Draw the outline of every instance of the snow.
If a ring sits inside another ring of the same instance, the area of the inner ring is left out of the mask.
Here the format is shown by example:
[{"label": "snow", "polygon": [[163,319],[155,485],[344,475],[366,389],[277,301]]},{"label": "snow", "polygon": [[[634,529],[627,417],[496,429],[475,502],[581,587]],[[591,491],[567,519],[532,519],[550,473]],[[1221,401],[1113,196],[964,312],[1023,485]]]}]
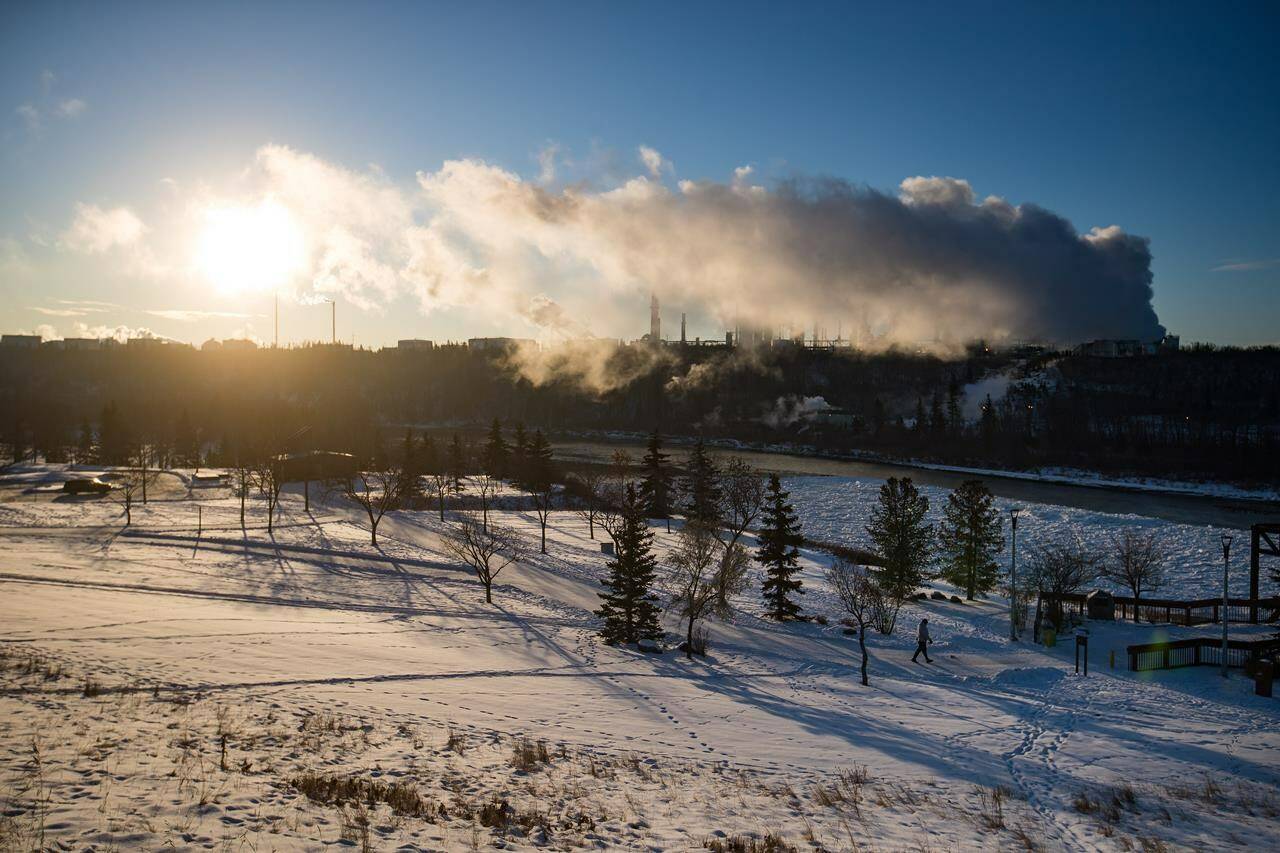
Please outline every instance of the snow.
[{"label": "snow", "polygon": [[[834,598],[821,579],[824,554],[804,552],[805,609],[832,622],[777,625],[761,618],[756,589],[742,595],[738,617],[712,626],[712,651],[705,661],[602,646],[592,616],[605,559],[576,514],[554,514],[547,555],[535,554],[500,577],[490,608],[476,579],[442,554],[442,525],[433,511],[389,513],[373,547],[362,511],[335,498],[306,511],[296,490],[283,496],[283,519],[268,533],[261,503],[251,500],[248,530],[239,529],[239,503],[223,488],[189,489],[190,477],[167,476],[123,532],[118,502],[27,493],[39,476],[29,472],[0,495],[0,653],[0,848],[42,831],[49,847],[310,849],[367,832],[373,849],[570,848],[687,849],[711,840],[775,832],[792,845],[868,849],[1022,847],[1019,833],[1047,849],[1123,849],[1153,838],[1180,848],[1258,849],[1280,815],[1280,702],[1256,697],[1242,674],[1223,681],[1210,667],[1136,675],[1108,667],[1109,651],[1162,636],[1198,636],[1215,629],[1094,624],[1091,676],[1074,676],[1069,645],[1046,649],[1008,642],[1005,601],[911,603],[892,638],[871,634],[871,687],[857,683],[856,641],[841,635]],[[788,480],[812,537],[857,542],[878,482],[804,476]],[[311,802],[292,784],[308,772],[410,784],[448,812],[428,819]],[[1212,560],[1197,561],[1199,528],[1039,505],[1028,506],[1019,544],[1075,527],[1088,538],[1127,524],[1160,524],[1188,560],[1187,584],[1208,576]],[[550,764],[513,768],[513,749],[522,737],[547,742]],[[936,665],[911,664],[915,623],[929,616]],[[506,800],[528,828],[483,826],[480,806]],[[490,516],[537,539],[534,513],[508,506]],[[19,670],[32,656],[65,671],[59,679]],[[869,779],[834,792],[841,771],[864,767]],[[1103,814],[1125,784],[1133,785],[1136,804]],[[108,688],[102,695],[82,696],[86,676]],[[996,821],[989,797],[999,789],[1004,815]],[[1075,807],[1082,794],[1102,804],[1086,813]],[[227,770],[222,770],[220,732],[227,732]],[[655,526],[660,550],[673,538]]]},{"label": "snow", "polygon": [[[1149,597],[1188,599],[1221,596],[1222,586],[1221,534],[1235,534],[1230,583],[1231,596],[1245,597],[1248,593],[1248,536],[1233,529],[1175,523],[1138,515],[1124,515],[998,498],[995,503],[1006,520],[1004,526],[1006,545],[999,560],[1001,566],[1009,566],[1012,544],[1007,517],[1009,508],[1020,507],[1018,535],[1019,560],[1025,560],[1037,543],[1049,543],[1075,536],[1092,549],[1106,552],[1113,537],[1124,528],[1155,531],[1167,557],[1165,585]],[[795,476],[783,480],[805,525],[805,534],[813,541],[871,548],[865,529],[883,481],[869,477]],[[949,489],[918,484],[919,491],[929,499],[928,519],[936,525],[941,519]],[[1264,572],[1261,595],[1280,594]],[[1096,585],[1126,594],[1132,594],[1100,579]]]}]

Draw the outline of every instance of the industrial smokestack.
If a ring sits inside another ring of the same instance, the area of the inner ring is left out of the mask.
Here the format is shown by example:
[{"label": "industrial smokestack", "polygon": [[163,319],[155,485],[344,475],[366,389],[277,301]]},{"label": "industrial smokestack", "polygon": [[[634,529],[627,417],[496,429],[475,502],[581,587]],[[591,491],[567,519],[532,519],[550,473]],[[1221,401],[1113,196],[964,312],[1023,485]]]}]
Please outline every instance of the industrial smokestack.
[{"label": "industrial smokestack", "polygon": [[682,312],[681,316],[680,344],[687,344],[686,331],[687,314]]},{"label": "industrial smokestack", "polygon": [[652,293],[651,298],[650,340],[655,344],[661,342],[661,327],[659,303],[656,293]]}]

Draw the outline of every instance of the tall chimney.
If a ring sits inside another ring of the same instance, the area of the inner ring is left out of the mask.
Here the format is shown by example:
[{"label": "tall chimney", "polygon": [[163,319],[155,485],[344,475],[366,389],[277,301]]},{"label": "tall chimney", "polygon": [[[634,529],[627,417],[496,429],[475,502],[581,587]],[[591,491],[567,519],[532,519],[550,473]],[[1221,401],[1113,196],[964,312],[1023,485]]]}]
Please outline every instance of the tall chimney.
[{"label": "tall chimney", "polygon": [[686,332],[686,314],[682,312],[681,315],[681,324],[680,341],[682,345],[687,343]]},{"label": "tall chimney", "polygon": [[659,302],[655,292],[651,296],[651,318],[650,339],[655,344],[661,342],[661,327]]}]

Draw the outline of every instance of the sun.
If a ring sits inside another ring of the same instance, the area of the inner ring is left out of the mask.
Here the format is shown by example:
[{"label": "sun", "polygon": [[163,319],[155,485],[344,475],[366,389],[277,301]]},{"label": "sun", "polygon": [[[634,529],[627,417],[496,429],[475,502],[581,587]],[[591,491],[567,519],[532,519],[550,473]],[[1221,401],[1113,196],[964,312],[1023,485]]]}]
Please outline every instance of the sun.
[{"label": "sun", "polygon": [[306,243],[302,230],[288,208],[268,198],[255,206],[228,206],[207,208],[195,248],[194,265],[198,272],[219,292],[226,295],[268,292],[288,284],[304,268],[306,261]]}]

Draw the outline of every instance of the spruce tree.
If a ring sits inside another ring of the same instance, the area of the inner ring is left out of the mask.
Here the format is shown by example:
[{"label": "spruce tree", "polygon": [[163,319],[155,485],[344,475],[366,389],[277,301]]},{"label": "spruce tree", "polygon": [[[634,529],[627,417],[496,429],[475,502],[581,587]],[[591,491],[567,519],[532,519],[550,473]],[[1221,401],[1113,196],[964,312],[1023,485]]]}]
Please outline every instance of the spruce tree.
[{"label": "spruce tree", "polygon": [[455,495],[460,494],[466,489],[463,480],[467,473],[467,454],[459,435],[454,433],[449,448],[448,472],[450,479],[450,488]]},{"label": "spruce tree", "polygon": [[978,480],[968,480],[949,495],[939,533],[943,550],[943,577],[956,586],[965,589],[968,600],[973,600],[978,593],[985,593],[995,588],[999,573],[995,558],[1004,545],[1001,516],[994,505],[994,498],[983,482]]},{"label": "spruce tree", "polygon": [[685,513],[688,520],[702,523],[712,527],[716,526],[719,519],[719,505],[720,499],[719,474],[715,462],[707,452],[701,438],[696,443],[687,463],[687,472],[683,487],[686,496]]},{"label": "spruce tree", "polygon": [[540,429],[536,429],[528,444],[525,454],[524,469],[521,485],[530,490],[538,490],[546,487],[554,480],[553,461],[553,451],[547,439]]},{"label": "spruce tree", "polygon": [[878,505],[872,509],[870,524],[865,527],[885,563],[879,572],[879,584],[889,598],[900,602],[912,595],[925,580],[929,547],[933,534],[932,526],[923,520],[928,509],[928,499],[920,494],[910,478],[890,478],[880,489]]},{"label": "spruce tree", "polygon": [[401,472],[402,484],[400,488],[401,494],[407,504],[412,505],[413,501],[422,496],[420,477],[424,473],[419,445],[415,439],[412,427],[406,429],[401,451],[402,459]]},{"label": "spruce tree", "polygon": [[761,589],[770,615],[779,622],[799,616],[800,608],[792,599],[792,594],[803,594],[801,581],[794,576],[798,573],[798,546],[803,542],[798,518],[792,505],[788,503],[789,493],[783,490],[777,474],[771,474],[762,517],[762,528],[758,538],[760,546],[755,555],[757,560],[766,568],[766,576]]},{"label": "spruce tree", "polygon": [[517,422],[514,429],[513,441],[510,446],[509,465],[507,472],[507,477],[514,482],[518,483],[522,481],[525,475],[525,467],[529,450],[529,437],[522,422]]},{"label": "spruce tree", "polygon": [[622,509],[621,525],[616,540],[616,553],[607,565],[608,574],[604,582],[605,591],[599,594],[603,604],[594,614],[605,620],[600,633],[607,644],[639,643],[643,640],[659,640],[662,634],[658,619],[659,613],[658,598],[653,590],[656,580],[656,560],[652,552],[653,534],[649,531],[643,508],[632,485],[628,485]]},{"label": "spruce tree", "polygon": [[655,428],[650,437],[647,451],[642,461],[643,479],[640,488],[640,498],[648,518],[669,519],[671,514],[670,495],[672,477],[667,454],[663,453],[660,433]]},{"label": "spruce tree", "polygon": [[484,472],[495,478],[500,479],[507,475],[509,450],[502,433],[502,428],[499,419],[495,417],[492,422],[487,438],[483,454]]}]

